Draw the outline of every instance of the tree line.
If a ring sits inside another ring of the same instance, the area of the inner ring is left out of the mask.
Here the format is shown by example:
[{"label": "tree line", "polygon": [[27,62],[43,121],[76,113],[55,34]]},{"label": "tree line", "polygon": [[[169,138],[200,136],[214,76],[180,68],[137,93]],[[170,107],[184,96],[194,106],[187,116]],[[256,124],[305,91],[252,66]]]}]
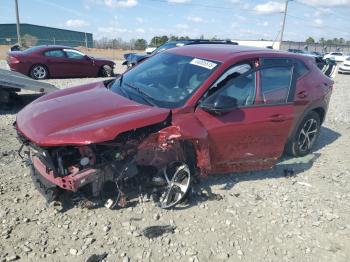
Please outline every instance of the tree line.
[{"label": "tree line", "polygon": [[317,43],[323,45],[350,45],[350,41],[345,40],[344,38],[340,38],[326,39],[322,37],[317,42],[313,37],[309,37],[304,41],[308,44],[315,44]]},{"label": "tree line", "polygon": [[[94,40],[94,47],[97,48],[102,48],[107,49],[105,48],[116,49],[142,50],[146,49],[147,46],[158,47],[169,41],[186,40],[192,39],[188,36],[176,36],[172,35],[168,36],[166,35],[162,35],[164,36],[154,36],[148,43],[145,39],[141,38],[137,39],[132,39],[128,41],[124,41],[122,38],[118,38],[110,39],[106,37],[96,40]],[[204,39],[204,35],[203,34],[200,38],[200,39]],[[217,38],[211,38],[211,40],[215,40]]]}]

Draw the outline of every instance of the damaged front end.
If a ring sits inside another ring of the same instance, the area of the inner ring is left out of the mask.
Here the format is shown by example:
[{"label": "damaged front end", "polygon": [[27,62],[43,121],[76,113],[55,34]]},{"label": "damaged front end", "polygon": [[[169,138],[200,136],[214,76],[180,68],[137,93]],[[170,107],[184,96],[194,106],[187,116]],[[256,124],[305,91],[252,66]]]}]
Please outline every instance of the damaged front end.
[{"label": "damaged front end", "polygon": [[18,131],[19,140],[28,148],[27,152],[32,170],[32,177],[38,189],[46,198],[48,202],[60,200],[61,196],[68,193],[82,196],[83,201],[88,201],[95,206],[100,206],[104,204],[107,208],[123,207],[127,205],[129,201],[141,195],[147,195],[157,202],[161,208],[171,208],[183,200],[188,192],[195,167],[195,152],[189,144],[181,140],[181,136],[178,128],[171,125],[169,117],[166,121],[158,124],[140,128],[120,134],[112,141],[80,146],[40,147],[32,143]]}]

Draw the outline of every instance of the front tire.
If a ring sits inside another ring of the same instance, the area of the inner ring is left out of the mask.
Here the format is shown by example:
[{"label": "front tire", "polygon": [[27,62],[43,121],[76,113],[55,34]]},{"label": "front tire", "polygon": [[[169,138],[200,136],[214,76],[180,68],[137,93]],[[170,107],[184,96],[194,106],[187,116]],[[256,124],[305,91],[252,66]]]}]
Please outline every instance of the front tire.
[{"label": "front tire", "polygon": [[39,80],[47,79],[48,77],[48,71],[46,67],[46,66],[38,64],[39,65],[34,65],[31,69],[30,73],[30,77],[34,79]]},{"label": "front tire", "polygon": [[101,69],[100,75],[103,77],[112,77],[113,75],[113,69],[108,65],[104,65]]},{"label": "front tire", "polygon": [[296,157],[301,157],[306,155],[310,153],[317,140],[318,136],[319,136],[321,123],[319,115],[315,111],[311,111],[303,120],[300,124],[294,136],[287,144],[285,150],[288,155]]}]

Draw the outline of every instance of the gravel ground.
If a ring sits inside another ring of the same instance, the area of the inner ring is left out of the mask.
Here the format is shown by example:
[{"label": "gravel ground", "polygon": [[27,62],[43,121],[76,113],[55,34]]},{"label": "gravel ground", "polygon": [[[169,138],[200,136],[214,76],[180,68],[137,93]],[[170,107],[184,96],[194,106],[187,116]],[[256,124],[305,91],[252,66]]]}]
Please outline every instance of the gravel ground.
[{"label": "gravel ground", "polygon": [[[273,170],[210,177],[203,180],[194,191],[202,195],[192,196],[188,204],[181,206],[174,210],[160,210],[151,202],[138,203],[136,206],[114,211],[104,208],[92,210],[75,207],[63,213],[52,207],[47,207],[43,199],[35,189],[29,176],[29,170],[16,154],[19,144],[16,140],[12,124],[15,119],[15,111],[2,111],[0,115],[0,245],[0,261],[83,261],[92,254],[108,253],[107,261],[287,261],[350,261],[350,162],[348,157],[350,142],[350,96],[349,85],[350,75],[336,75],[336,82],[328,114],[314,153],[300,159],[283,159]],[[176,231],[150,240],[139,233],[145,226],[175,224]],[[48,80],[60,87],[70,86],[86,82],[95,81],[97,79],[69,79],[67,80]],[[296,172],[292,175],[287,175],[283,172],[285,168],[293,168]]]}]

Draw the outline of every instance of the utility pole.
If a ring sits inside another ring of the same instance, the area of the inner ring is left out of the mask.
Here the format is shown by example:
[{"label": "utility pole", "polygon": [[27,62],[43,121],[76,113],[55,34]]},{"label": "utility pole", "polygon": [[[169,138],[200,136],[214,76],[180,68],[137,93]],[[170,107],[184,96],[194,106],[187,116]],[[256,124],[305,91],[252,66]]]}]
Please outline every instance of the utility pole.
[{"label": "utility pole", "polygon": [[285,7],[283,19],[281,30],[280,39],[280,44],[279,49],[281,49],[283,38],[285,26],[285,24],[288,8],[288,2],[290,1],[294,1],[292,0],[286,0],[285,5]]},{"label": "utility pole", "polygon": [[20,22],[19,17],[18,4],[18,0],[15,0],[16,14],[16,23],[17,35],[17,39],[19,46],[22,46],[20,32]]},{"label": "utility pole", "polygon": [[87,34],[85,31],[85,44],[86,50],[88,47]]}]

